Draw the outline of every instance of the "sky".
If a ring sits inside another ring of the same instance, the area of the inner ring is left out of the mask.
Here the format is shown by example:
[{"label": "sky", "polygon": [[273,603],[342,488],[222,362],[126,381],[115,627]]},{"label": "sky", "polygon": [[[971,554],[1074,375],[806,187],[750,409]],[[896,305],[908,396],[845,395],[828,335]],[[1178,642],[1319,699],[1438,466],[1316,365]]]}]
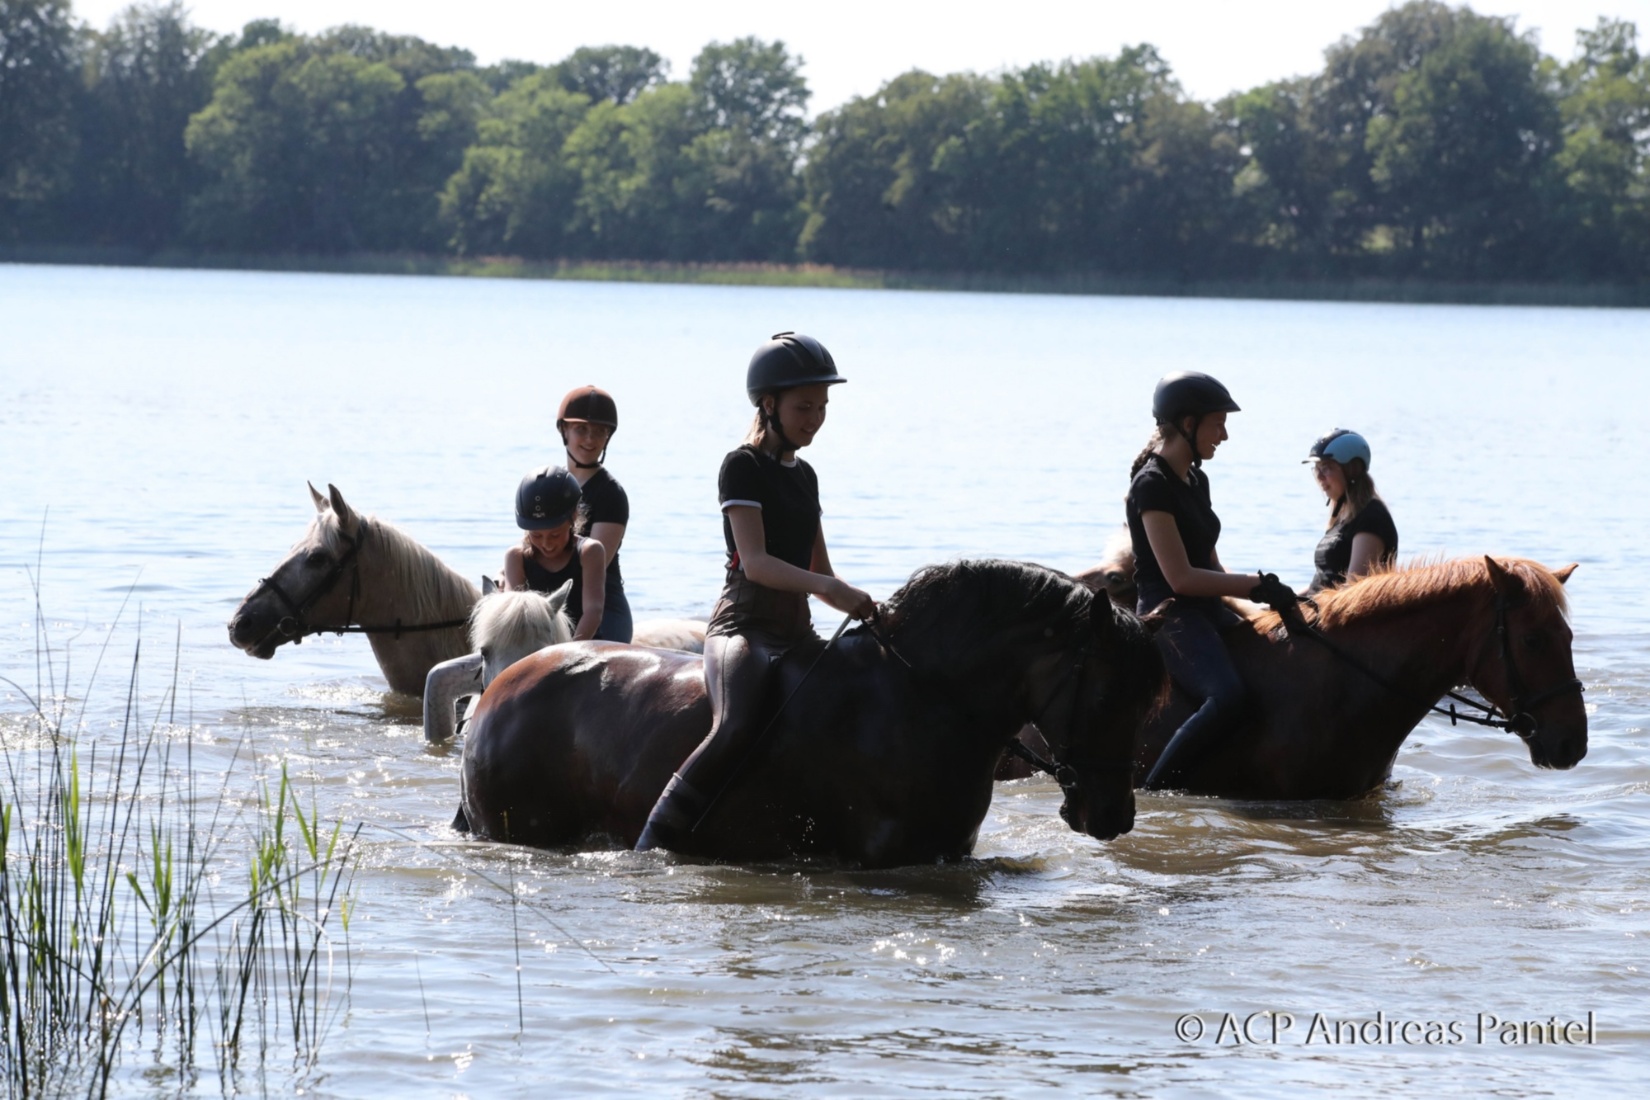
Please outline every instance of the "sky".
[{"label": "sky", "polygon": [[[1005,6],[887,0],[835,0],[828,4],[789,3],[784,0],[640,0],[569,3],[548,0],[186,0],[194,22],[213,31],[235,31],[253,18],[275,18],[303,33],[351,22],[471,50],[483,65],[507,58],[549,63],[584,45],[624,44],[649,47],[669,60],[674,77],[687,77],[693,56],[707,43],[750,35],[779,41],[804,58],[813,114],[876,91],[884,82],[914,67],[941,74],[969,70],[984,74],[1037,62],[1115,54],[1122,46],[1146,41],[1158,47],[1189,94],[1207,100],[1264,83],[1319,70],[1325,48],[1371,22],[1392,4],[1387,0],[1012,0]],[[1641,47],[1650,50],[1650,0],[1478,0],[1470,6],[1481,14],[1516,16],[1519,29],[1537,28],[1544,51],[1562,59],[1573,55],[1575,31],[1607,16],[1629,19],[1642,28]],[[78,17],[102,28],[128,0],[71,0]]]}]

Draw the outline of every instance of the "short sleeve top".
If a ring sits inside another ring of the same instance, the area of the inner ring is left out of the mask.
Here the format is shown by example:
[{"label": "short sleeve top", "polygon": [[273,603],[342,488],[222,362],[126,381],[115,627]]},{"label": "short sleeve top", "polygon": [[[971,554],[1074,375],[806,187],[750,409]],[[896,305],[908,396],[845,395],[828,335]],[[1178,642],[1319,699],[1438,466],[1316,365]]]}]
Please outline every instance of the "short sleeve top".
[{"label": "short sleeve top", "polygon": [[[1220,520],[1212,508],[1208,477],[1198,466],[1191,469],[1189,482],[1181,480],[1159,454],[1151,454],[1134,478],[1125,500],[1125,511],[1135,558],[1139,608],[1147,611],[1170,597],[1189,603],[1185,597],[1177,597],[1165,578],[1147,537],[1141,516],[1146,511],[1161,511],[1171,515],[1186,551],[1188,563],[1194,568],[1211,569],[1221,528]],[[1219,602],[1205,598],[1201,602]]]},{"label": "short sleeve top", "polygon": [[1354,539],[1360,533],[1370,533],[1381,539],[1385,549],[1381,561],[1390,562],[1396,558],[1398,547],[1398,535],[1391,514],[1382,500],[1373,498],[1349,520],[1337,523],[1329,528],[1317,546],[1314,555],[1316,572],[1308,592],[1315,592],[1344,583],[1351,560]]},{"label": "short sleeve top", "polygon": [[[578,509],[577,532],[588,536],[595,524],[606,522],[628,525],[630,514],[627,494],[620,483],[604,467],[591,476],[583,486]],[[621,577],[618,554],[614,554],[608,561],[607,576],[609,583]]]},{"label": "short sleeve top", "polygon": [[718,495],[723,514],[723,528],[729,570],[740,568],[728,508],[732,506],[751,506],[761,509],[767,554],[800,568],[809,570],[819,528],[820,506],[817,476],[811,466],[799,457],[789,466],[748,443],[725,455],[718,478]]}]

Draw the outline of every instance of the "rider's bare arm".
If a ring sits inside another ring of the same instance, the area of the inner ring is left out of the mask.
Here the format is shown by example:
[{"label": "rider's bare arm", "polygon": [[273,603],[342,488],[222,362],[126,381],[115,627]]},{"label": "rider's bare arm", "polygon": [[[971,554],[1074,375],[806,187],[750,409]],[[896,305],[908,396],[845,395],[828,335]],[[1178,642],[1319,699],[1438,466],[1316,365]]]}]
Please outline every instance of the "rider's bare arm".
[{"label": "rider's bare arm", "polygon": [[[754,582],[773,589],[818,595],[829,605],[858,617],[868,617],[875,604],[868,595],[832,574],[801,569],[768,554],[765,545],[765,531],[760,508],[735,504],[726,508],[741,566],[746,576]],[[817,565],[825,546],[822,529],[816,536],[813,563]]]},{"label": "rider's bare arm", "polygon": [[[1142,524],[1164,578],[1177,595],[1192,597],[1207,596],[1247,597],[1260,579],[1254,574],[1233,574],[1220,570],[1196,568],[1190,565],[1185,548],[1171,513],[1153,510],[1141,512]],[[1218,557],[1211,558],[1218,565]]]}]

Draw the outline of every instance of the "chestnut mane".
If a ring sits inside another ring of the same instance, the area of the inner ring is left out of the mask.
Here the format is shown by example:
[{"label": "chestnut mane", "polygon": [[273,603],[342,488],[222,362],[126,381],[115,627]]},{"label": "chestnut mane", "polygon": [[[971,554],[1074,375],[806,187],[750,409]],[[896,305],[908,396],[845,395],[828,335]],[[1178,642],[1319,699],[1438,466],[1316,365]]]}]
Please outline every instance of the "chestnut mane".
[{"label": "chestnut mane", "polygon": [[[1494,596],[1494,587],[1483,556],[1436,562],[1419,561],[1400,566],[1379,567],[1370,574],[1314,597],[1318,610],[1315,624],[1326,629],[1370,620],[1466,592],[1483,597],[1487,609]],[[1537,562],[1519,558],[1496,558],[1497,563],[1515,578],[1536,608],[1568,616],[1568,606],[1564,588],[1552,571]],[[1279,626],[1280,616],[1268,610],[1250,619],[1256,631],[1266,633]]]}]

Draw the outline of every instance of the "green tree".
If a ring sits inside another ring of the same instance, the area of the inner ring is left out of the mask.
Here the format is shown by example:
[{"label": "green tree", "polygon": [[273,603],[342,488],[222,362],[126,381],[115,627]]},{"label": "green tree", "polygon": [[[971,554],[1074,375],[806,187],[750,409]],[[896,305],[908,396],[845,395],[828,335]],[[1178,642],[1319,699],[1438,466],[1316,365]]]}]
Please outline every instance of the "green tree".
[{"label": "green tree", "polygon": [[668,65],[661,56],[649,49],[630,46],[581,47],[551,68],[555,78],[567,92],[585,96],[592,102],[607,101],[621,105],[631,102],[647,90],[665,84],[668,79]]},{"label": "green tree", "polygon": [[1553,159],[1564,189],[1553,201],[1560,209],[1553,250],[1569,273],[1591,278],[1644,278],[1650,275],[1650,60],[1639,54],[1634,25],[1602,18],[1594,29],[1577,32],[1578,55],[1558,72],[1563,130],[1562,146]]},{"label": "green tree", "polygon": [[183,133],[190,117],[210,101],[213,72],[222,53],[217,36],[191,25],[180,0],[165,3],[131,6],[119,14],[105,31],[89,34],[84,67],[86,84],[74,202],[78,232],[103,243],[157,247],[179,236],[186,197],[198,186],[197,174],[188,159]]},{"label": "green tree", "polygon": [[60,193],[68,183],[75,150],[74,114],[77,94],[75,32],[65,0],[0,0],[0,238],[39,235],[45,228],[38,223],[48,200]]}]

